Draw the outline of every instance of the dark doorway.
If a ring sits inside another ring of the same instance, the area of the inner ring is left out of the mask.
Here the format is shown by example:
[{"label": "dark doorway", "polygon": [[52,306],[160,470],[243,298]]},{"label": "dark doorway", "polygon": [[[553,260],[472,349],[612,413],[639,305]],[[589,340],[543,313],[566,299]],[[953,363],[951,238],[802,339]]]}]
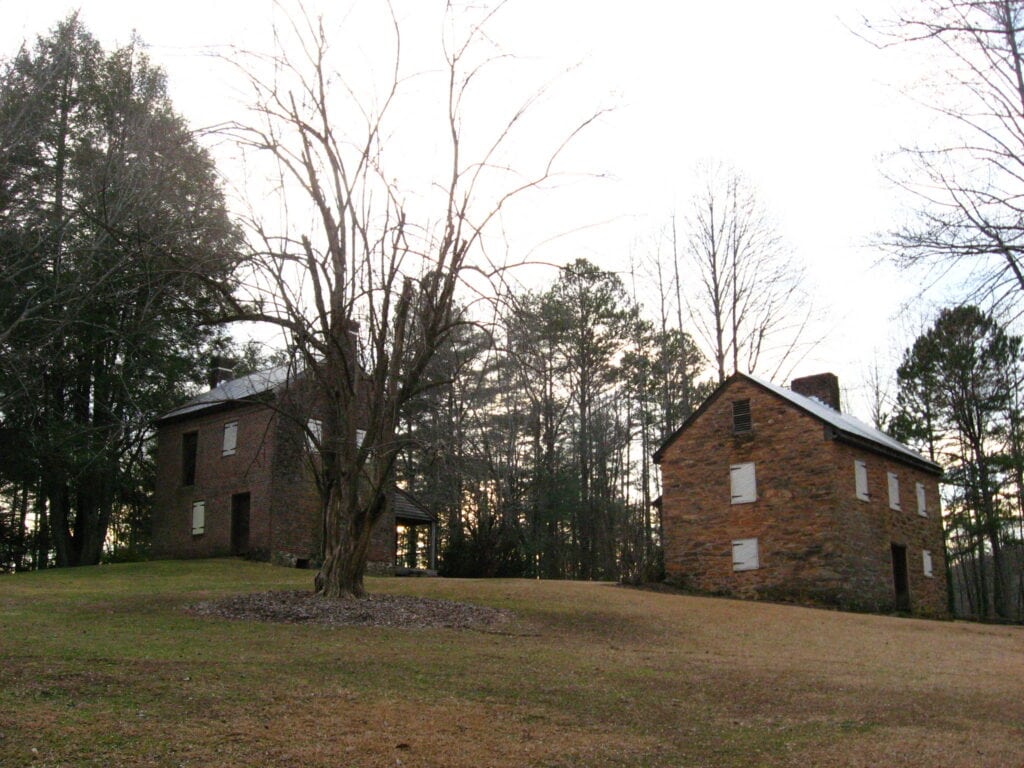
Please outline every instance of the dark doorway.
[{"label": "dark doorway", "polygon": [[910,611],[910,602],[906,548],[907,547],[893,543],[891,549],[896,611]]},{"label": "dark doorway", "polygon": [[231,554],[236,555],[246,555],[249,550],[250,508],[250,493],[234,494],[231,501]]}]

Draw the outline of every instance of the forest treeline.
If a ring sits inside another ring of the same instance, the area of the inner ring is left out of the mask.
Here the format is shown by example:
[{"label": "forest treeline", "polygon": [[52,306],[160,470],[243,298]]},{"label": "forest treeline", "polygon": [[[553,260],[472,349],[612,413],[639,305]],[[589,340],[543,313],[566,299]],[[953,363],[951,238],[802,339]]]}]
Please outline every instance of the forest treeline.
[{"label": "forest treeline", "polygon": [[493,322],[485,326],[466,324],[429,373],[438,379],[411,414],[406,425],[419,449],[408,453],[399,475],[421,500],[439,513],[443,531],[441,571],[454,576],[523,576],[590,579],[657,578],[660,572],[659,527],[655,505],[656,480],[650,454],[712,391],[704,357],[686,332],[645,322],[619,276],[581,259],[563,268],[549,289],[505,297]]},{"label": "forest treeline", "polygon": [[[230,216],[212,160],[169,101],[164,75],[137,43],[106,52],[72,16],[0,65],[0,570],[15,571],[147,556],[153,479],[153,420],[202,387],[212,358],[235,358],[238,375],[283,356],[312,366],[334,354],[337,371],[371,371],[377,420],[387,423],[372,448],[336,457],[332,478],[347,477],[353,460],[371,463],[382,488],[395,478],[440,517],[440,572],[455,576],[652,580],[661,576],[658,474],[650,456],[720,382],[735,370],[784,379],[806,350],[804,332],[813,319],[801,269],[742,173],[709,162],[697,171],[697,190],[659,235],[610,271],[566,253],[560,270],[502,271],[493,291],[462,307],[455,289],[481,270],[468,261],[484,234],[468,222],[458,168],[446,196],[439,252],[417,246],[398,192],[375,166],[383,122],[374,124],[368,144],[310,130],[333,115],[320,90],[310,90],[316,121],[283,111],[277,80],[252,80],[267,127],[233,125],[232,140],[297,161],[293,168],[323,228],[317,236],[278,236]],[[873,407],[876,424],[941,464],[951,594],[958,614],[1003,620],[1024,617],[1024,449],[1021,432],[1021,338],[1017,335],[1024,275],[1018,168],[1024,157],[1020,112],[1005,105],[1024,102],[1024,81],[997,73],[1020,73],[1022,4],[950,2],[885,29],[884,44],[942,44],[939,54],[959,62],[957,94],[997,108],[958,114],[959,104],[936,107],[975,138],[908,150],[918,209],[882,243],[902,266],[936,266],[961,279],[961,290],[931,316],[902,356],[889,397],[881,386]],[[233,319],[274,323],[289,334],[285,349],[238,347],[227,331]],[[361,361],[347,358],[352,327],[362,331]],[[284,129],[295,131],[303,151],[290,153]],[[338,413],[351,422],[355,400],[342,398]],[[351,510],[331,505],[341,520],[359,513],[360,498]],[[379,219],[365,213],[380,199],[389,206]],[[403,543],[402,556],[416,559],[416,541]],[[301,288],[290,282],[299,266],[308,272]],[[345,244],[337,221],[355,222]],[[447,116],[458,149],[458,115]],[[416,255],[420,271],[401,271]],[[983,185],[971,174],[988,167]],[[501,202],[480,217],[495,218]]]},{"label": "forest treeline", "polygon": [[942,494],[951,606],[955,615],[1018,620],[1024,617],[1024,416],[1024,371],[1021,364],[1022,341],[991,315],[971,304],[944,309],[906,352],[897,371],[895,403],[888,422],[889,431],[943,467]]}]

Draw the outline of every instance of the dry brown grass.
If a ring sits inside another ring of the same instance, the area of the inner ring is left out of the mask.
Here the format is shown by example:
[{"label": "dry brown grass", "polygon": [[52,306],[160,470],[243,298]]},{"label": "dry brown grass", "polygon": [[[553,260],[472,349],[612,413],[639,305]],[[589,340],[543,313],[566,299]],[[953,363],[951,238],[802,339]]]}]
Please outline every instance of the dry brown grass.
[{"label": "dry brown grass", "polygon": [[181,609],[189,602],[238,592],[297,588],[311,574],[231,561],[160,563],[3,578],[0,599],[0,765],[220,766],[821,766],[1024,766],[1024,629],[862,615],[632,590],[605,584],[513,581],[373,580],[369,588],[380,592],[467,601],[514,611],[516,619],[493,630],[338,628],[241,622],[191,616]]}]

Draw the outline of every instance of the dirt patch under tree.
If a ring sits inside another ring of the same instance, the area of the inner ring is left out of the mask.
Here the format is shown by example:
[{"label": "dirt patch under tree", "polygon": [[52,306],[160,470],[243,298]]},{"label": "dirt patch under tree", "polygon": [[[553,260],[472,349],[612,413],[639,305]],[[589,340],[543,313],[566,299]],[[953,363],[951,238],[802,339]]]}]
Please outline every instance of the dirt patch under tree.
[{"label": "dirt patch under tree", "polygon": [[330,626],[375,626],[409,628],[436,628],[487,629],[508,622],[512,615],[509,611],[447,600],[383,594],[372,595],[362,599],[341,599],[317,597],[311,591],[291,590],[259,592],[200,602],[188,606],[186,610],[196,615],[242,620],[284,623],[306,623]]}]

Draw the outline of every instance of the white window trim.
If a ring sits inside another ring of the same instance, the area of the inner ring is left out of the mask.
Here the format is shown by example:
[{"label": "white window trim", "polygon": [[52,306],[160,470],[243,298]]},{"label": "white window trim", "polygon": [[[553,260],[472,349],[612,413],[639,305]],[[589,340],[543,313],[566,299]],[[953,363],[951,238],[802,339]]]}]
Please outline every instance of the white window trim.
[{"label": "white window trim", "polygon": [[224,423],[222,452],[222,456],[228,456],[235,455],[237,447],[237,441],[238,421]]},{"label": "white window trim", "polygon": [[923,575],[928,578],[934,578],[934,574],[933,563],[930,550],[922,550],[922,563]]},{"label": "white window trim", "polygon": [[866,462],[859,460],[854,460],[855,476],[855,494],[857,498],[863,501],[870,501],[870,495],[868,491],[868,483]]},{"label": "white window trim", "polygon": [[192,536],[203,535],[205,531],[205,500],[193,501],[192,508]]},{"label": "white window trim", "polygon": [[730,465],[730,491],[732,504],[752,503],[757,501],[757,489],[755,463],[751,462]]},{"label": "white window trim", "polygon": [[899,481],[898,474],[889,471],[887,474],[888,491],[889,505],[890,509],[897,511],[902,511],[900,502]]},{"label": "white window trim", "polygon": [[916,483],[917,510],[919,515],[923,517],[928,517],[925,487],[923,483]]},{"label": "white window trim", "polygon": [[759,543],[757,538],[732,540],[732,553],[733,571],[736,572],[755,570],[759,569]]}]

